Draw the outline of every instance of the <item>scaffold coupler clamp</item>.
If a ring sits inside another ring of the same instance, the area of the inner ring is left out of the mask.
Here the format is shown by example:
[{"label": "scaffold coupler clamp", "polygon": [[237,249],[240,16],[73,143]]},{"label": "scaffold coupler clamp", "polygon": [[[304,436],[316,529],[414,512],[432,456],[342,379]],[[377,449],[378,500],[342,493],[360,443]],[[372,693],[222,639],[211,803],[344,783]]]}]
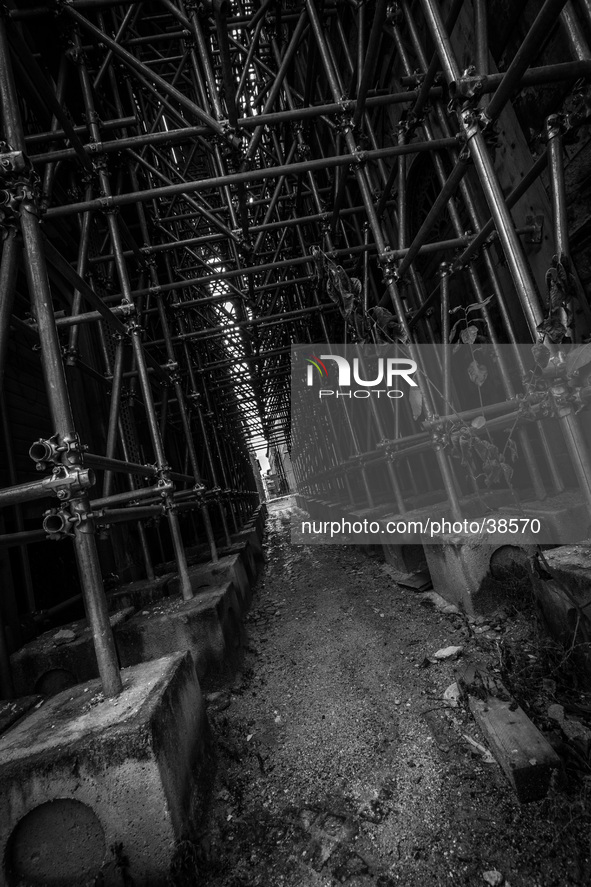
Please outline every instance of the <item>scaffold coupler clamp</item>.
[{"label": "scaffold coupler clamp", "polygon": [[83,447],[77,434],[72,432],[61,436],[57,433],[46,439],[40,439],[30,446],[29,456],[36,464],[36,470],[42,471],[55,466],[67,465],[78,466],[82,460]]},{"label": "scaffold coupler clamp", "polygon": [[51,493],[63,502],[68,501],[73,497],[84,492],[94,485],[96,480],[94,471],[91,469],[86,469],[78,467],[72,468],[63,465],[55,467],[51,475],[43,480],[43,485],[47,487],[48,493]]},{"label": "scaffold coupler clamp", "polygon": [[174,483],[168,478],[164,477],[160,477],[157,481],[156,486],[156,491],[163,499],[168,495],[173,493],[176,488]]},{"label": "scaffold coupler clamp", "polygon": [[199,505],[205,504],[205,499],[207,491],[205,486],[200,480],[194,484],[192,490]]},{"label": "scaffold coupler clamp", "polygon": [[473,108],[476,106],[482,95],[487,82],[487,76],[477,74],[475,66],[470,66],[462,72],[461,76],[458,80],[449,82],[449,88],[450,100],[448,106],[450,113],[459,109],[463,109],[468,106]]},{"label": "scaffold coupler clamp", "polygon": [[20,210],[24,209],[28,212],[36,215],[40,214],[36,194],[39,178],[34,170],[30,160],[24,152],[14,150],[5,142],[0,142],[0,231],[3,239],[11,228],[16,229]]},{"label": "scaffold coupler clamp", "polygon": [[66,538],[70,538],[74,536],[75,527],[81,524],[83,518],[81,514],[72,514],[66,507],[49,509],[43,513],[42,525],[50,540],[55,541],[60,541]]},{"label": "scaffold coupler clamp", "polygon": [[169,383],[174,384],[180,382],[181,378],[179,365],[177,361],[171,359],[165,364],[163,368],[167,371]]}]

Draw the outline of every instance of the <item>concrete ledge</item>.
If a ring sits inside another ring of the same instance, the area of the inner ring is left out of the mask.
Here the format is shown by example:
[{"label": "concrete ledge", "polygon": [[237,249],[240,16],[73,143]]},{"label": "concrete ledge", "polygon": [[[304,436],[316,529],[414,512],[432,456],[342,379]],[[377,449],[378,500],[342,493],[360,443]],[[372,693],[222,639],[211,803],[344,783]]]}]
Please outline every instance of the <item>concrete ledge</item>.
[{"label": "concrete ledge", "polygon": [[265,503],[261,503],[258,507],[257,511],[262,517],[263,523],[265,522],[268,515],[268,509],[266,504]]},{"label": "concrete ledge", "polygon": [[514,507],[504,507],[502,516],[536,519],[542,523],[542,535],[532,541],[550,542],[555,545],[565,543],[568,547],[571,543],[588,539],[591,533],[591,526],[586,505],[581,494],[571,490],[543,501],[530,503],[525,501],[520,508]]},{"label": "concrete ledge", "polygon": [[258,542],[261,543],[263,536],[264,523],[259,519],[253,517],[246,522],[241,528],[240,532],[251,531],[255,533],[257,538]]},{"label": "concrete ledge", "polygon": [[33,708],[43,703],[43,697],[39,696],[27,696],[11,700],[0,701],[0,734],[4,733],[16,722]]},{"label": "concrete ledge", "polygon": [[0,887],[13,887],[18,883],[74,885],[101,883],[108,887],[129,883],[142,887],[165,884],[177,841],[187,833],[189,809],[198,802],[198,776],[204,760],[206,720],[200,688],[190,656],[177,654],[123,671],[124,692],[114,700],[103,700],[98,681],[62,692],[0,737]]},{"label": "concrete ledge", "polygon": [[[511,545],[480,541],[468,536],[442,536],[440,544],[426,544],[423,548],[434,589],[448,601],[459,606],[468,614],[484,614],[492,611],[509,599],[511,594],[515,594],[522,583],[524,588],[530,587],[527,575],[519,566],[527,556],[534,552],[534,547],[525,545]],[[494,575],[490,565],[496,563],[504,566]],[[512,582],[512,563],[515,569]]]},{"label": "concrete ledge", "polygon": [[261,536],[263,532],[267,514],[266,507],[259,505],[250,517],[247,523],[252,524],[256,527]]},{"label": "concrete ledge", "polygon": [[234,587],[230,582],[216,588],[204,590],[193,599],[186,602],[179,598],[166,599],[137,614],[116,631],[116,642],[122,666],[128,666],[154,659],[176,651],[189,651],[192,655],[198,677],[202,678],[210,670],[221,667],[226,657],[230,657],[242,644],[242,630],[240,620],[240,608]]},{"label": "concrete ledge", "polygon": [[[220,557],[216,564],[211,561],[195,563],[195,558],[188,558],[189,570],[193,592],[197,593],[204,586],[214,586],[230,581],[235,585],[243,611],[248,608],[252,599],[252,592],[248,568],[250,566],[246,546],[236,546],[232,553]],[[169,572],[152,581],[140,580],[118,588],[108,594],[109,608],[116,611],[132,606],[136,609],[142,609],[167,597],[174,597],[180,594],[178,574]],[[252,561],[252,570],[255,570],[254,561]]]},{"label": "concrete ledge", "polygon": [[152,580],[139,580],[117,588],[107,594],[110,611],[116,612],[131,607],[139,609],[171,594],[170,585],[177,575],[173,572],[169,572]]},{"label": "concrete ledge", "polygon": [[[199,679],[210,670],[220,668],[226,656],[231,657],[242,645],[244,634],[241,618],[247,609],[250,598],[250,586],[240,553],[220,560],[219,565],[208,564],[190,570],[196,598],[185,603],[179,594],[153,599],[153,589],[149,588],[150,603],[134,616],[131,608],[114,614],[110,617],[121,666],[126,667],[176,652],[191,651]],[[98,669],[91,634],[87,624],[83,621],[65,626],[66,632],[72,632],[72,637],[56,646],[55,639],[64,629],[53,629],[26,645],[11,657],[15,692],[20,696],[35,693],[50,697],[66,688],[98,677]],[[175,590],[172,578],[163,588],[170,593]],[[247,589],[245,601],[243,589]]]},{"label": "concrete ledge", "polygon": [[[228,555],[221,557],[217,563],[210,562],[189,568],[189,574],[194,595],[203,591],[206,586],[216,586],[229,582],[233,584],[237,594],[241,613],[246,612],[252,600],[252,592],[251,585],[244,562],[244,556],[242,552]],[[168,584],[168,594],[173,597],[180,594],[180,583],[176,574]]]},{"label": "concrete ledge", "polygon": [[255,559],[262,560],[263,554],[261,542],[259,534],[256,529],[246,527],[245,529],[241,530],[237,533],[231,534],[231,539],[233,544],[237,544],[247,542],[250,546]]},{"label": "concrete ledge", "polygon": [[426,569],[426,559],[423,546],[419,544],[404,544],[400,545],[388,544],[384,544],[381,546],[385,562],[401,573],[412,573]]},{"label": "concrete ledge", "polygon": [[572,545],[561,546],[544,552],[545,558],[553,572],[559,580],[567,583],[570,591],[584,604],[591,596],[591,541]]},{"label": "concrete ledge", "polygon": [[533,581],[534,591],[543,614],[548,631],[559,643],[572,650],[572,656],[580,671],[591,677],[591,644],[584,641],[584,636],[578,633],[580,618],[579,607],[585,607],[591,599],[591,544],[587,543],[565,546],[545,551],[544,555],[551,572],[551,577],[547,575],[544,564],[540,562],[541,577],[534,574]]},{"label": "concrete ledge", "polygon": [[[90,628],[85,620],[80,620],[46,632],[27,644],[11,656],[11,666],[15,692],[19,696],[36,693],[46,696],[55,694],[66,688],[98,677],[98,668]],[[115,629],[133,614],[133,608],[128,608],[110,616],[111,625]]]},{"label": "concrete ledge", "polygon": [[247,540],[241,540],[219,550],[220,559],[237,554],[240,555],[243,564],[246,570],[250,583],[254,584],[258,575],[260,563],[259,559],[255,558],[255,554],[253,548]]}]

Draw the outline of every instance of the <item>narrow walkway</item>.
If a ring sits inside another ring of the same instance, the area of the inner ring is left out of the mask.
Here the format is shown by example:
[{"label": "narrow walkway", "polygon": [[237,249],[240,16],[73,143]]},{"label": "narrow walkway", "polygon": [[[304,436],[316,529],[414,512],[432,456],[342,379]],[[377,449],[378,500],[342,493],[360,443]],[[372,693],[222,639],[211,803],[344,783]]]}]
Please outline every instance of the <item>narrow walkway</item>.
[{"label": "narrow walkway", "polygon": [[270,505],[266,551],[268,561],[257,587],[248,625],[249,645],[244,668],[231,687],[209,696],[209,714],[217,738],[218,772],[196,863],[201,879],[185,882],[217,887],[331,887],[342,883],[354,887],[506,884],[512,887],[557,887],[591,883],[589,856],[589,820],[576,797],[554,792],[543,802],[520,806],[496,763],[489,763],[463,736],[483,741],[469,716],[460,709],[447,710],[441,696],[454,677],[452,663],[429,664],[425,658],[444,646],[465,644],[469,629],[463,617],[443,615],[422,605],[416,594],[395,585],[381,561],[348,547],[291,547],[289,524],[290,499]]}]

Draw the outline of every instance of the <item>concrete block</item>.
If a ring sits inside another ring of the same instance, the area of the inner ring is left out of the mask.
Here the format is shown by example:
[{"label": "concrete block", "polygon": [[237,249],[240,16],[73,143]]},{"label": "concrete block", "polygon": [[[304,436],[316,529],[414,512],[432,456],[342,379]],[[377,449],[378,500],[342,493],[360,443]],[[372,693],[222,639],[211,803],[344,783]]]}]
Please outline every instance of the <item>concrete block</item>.
[{"label": "concrete block", "polygon": [[228,556],[239,555],[241,562],[245,569],[251,585],[255,582],[259,571],[260,561],[256,559],[252,548],[248,541],[239,541],[218,551],[220,559],[224,558]]},{"label": "concrete block", "polygon": [[544,552],[544,556],[553,574],[560,580],[567,583],[569,590],[578,598],[580,603],[586,603],[591,597],[591,542],[561,546]]},{"label": "concrete block", "polygon": [[249,523],[253,523],[256,527],[259,533],[262,535],[264,529],[266,518],[266,510],[260,504],[255,510],[249,519]]},{"label": "concrete block", "polygon": [[244,542],[248,542],[256,559],[263,560],[263,554],[261,542],[258,534],[256,530],[252,528],[247,528],[231,535],[231,539],[234,544]]},{"label": "concrete block", "polygon": [[543,614],[547,629],[553,638],[566,647],[573,650],[571,654],[581,673],[591,677],[591,644],[584,641],[578,631],[580,623],[580,614],[579,607],[585,607],[591,599],[591,544],[588,543],[564,546],[543,552],[550,571],[549,577],[544,563],[540,563],[539,568],[541,575],[534,576],[533,584],[535,594]]},{"label": "concrete block", "polygon": [[308,502],[309,512],[310,516],[315,519],[319,519],[324,513],[325,504],[323,500],[318,496],[308,497]]},{"label": "concrete block", "polygon": [[418,544],[398,545],[383,544],[381,547],[385,561],[396,570],[401,573],[414,573],[426,569],[426,559],[424,550],[422,545]]},{"label": "concrete block", "polygon": [[250,533],[254,533],[260,546],[262,539],[263,532],[256,520],[252,519],[243,524],[240,530],[241,534],[247,531]]},{"label": "concrete block", "polygon": [[[24,696],[28,694],[54,695],[69,687],[97,677],[98,669],[90,629],[85,619],[63,625],[61,629],[54,628],[28,643],[11,656],[11,667],[16,696]],[[134,609],[129,607],[110,616],[110,622],[114,629],[133,614]]]},{"label": "concrete block", "polygon": [[268,508],[266,502],[261,502],[258,507],[258,510],[263,514],[264,518],[265,520],[268,514]]},{"label": "concrete block", "polygon": [[176,574],[171,571],[152,580],[142,579],[116,588],[107,595],[110,610],[116,612],[131,607],[139,609],[173,593],[170,589],[170,584],[175,578]]},{"label": "concrete block", "polygon": [[[239,609],[241,614],[245,613],[250,605],[252,597],[251,585],[241,552],[221,557],[217,563],[210,562],[192,567],[188,569],[192,589],[195,594],[199,594],[208,586],[217,586],[229,582],[233,584],[238,597]],[[180,595],[180,584],[178,578],[175,574],[168,586],[168,594],[173,597]]]},{"label": "concrete block", "polygon": [[[132,608],[115,613],[110,618],[121,665],[126,667],[179,651],[191,651],[200,679],[210,670],[221,667],[226,656],[230,659],[242,645],[244,634],[240,619],[247,608],[244,597],[244,588],[249,601],[250,585],[240,553],[220,560],[219,564],[207,564],[190,570],[194,585],[195,599],[185,603],[174,588],[175,576],[159,588],[170,596],[155,598],[154,584],[149,583],[147,597],[149,601],[134,618]],[[65,626],[73,637],[57,645],[55,639],[60,630],[53,629],[26,645],[11,657],[15,691],[20,697],[32,692],[51,696],[66,688],[98,677],[98,669],[91,634],[85,620]],[[141,593],[136,589],[133,597],[139,602]]]},{"label": "concrete block", "polygon": [[33,708],[43,703],[43,697],[39,696],[28,696],[10,700],[0,700],[0,735],[7,730],[17,721]]},{"label": "concrete block", "polygon": [[319,521],[324,521],[339,520],[345,515],[343,511],[342,503],[338,502],[328,501],[320,495],[308,498],[308,512],[312,520]]},{"label": "concrete block", "polygon": [[591,534],[591,524],[586,505],[581,494],[570,492],[552,497],[544,501],[537,501],[533,503],[523,502],[520,508],[514,507],[504,507],[502,516],[535,519],[540,520],[542,527],[542,532],[538,541],[555,545],[572,543],[588,539]]},{"label": "concrete block", "polygon": [[[219,563],[225,562],[225,558],[238,555],[247,575],[252,583],[256,578],[258,568],[255,563],[254,554],[247,542],[237,542],[230,546],[218,547]],[[187,563],[189,568],[198,567],[207,572],[212,566],[210,551],[208,546],[200,545],[186,548]],[[173,561],[166,565],[161,565],[159,569],[165,566],[168,572],[172,573],[171,580],[177,579],[176,567]],[[178,581],[172,585],[172,589],[178,588]],[[167,593],[177,593],[170,590],[170,585]],[[235,584],[240,583],[236,577]]]},{"label": "concrete block", "polygon": [[534,549],[530,546],[507,545],[475,541],[472,537],[455,535],[438,536],[439,544],[425,544],[424,551],[434,590],[447,600],[462,608],[467,614],[484,614],[494,610],[516,594],[522,594],[529,586],[529,580],[523,562]]},{"label": "concrete block", "polygon": [[99,883],[112,887],[132,882],[137,887],[165,884],[177,841],[187,835],[190,810],[199,804],[199,777],[205,758],[206,718],[200,689],[191,658],[183,653],[122,671],[124,690],[117,698],[104,700],[98,680],[61,692],[0,737],[0,887],[24,884],[82,885]]},{"label": "concrete block", "polygon": [[230,582],[216,588],[208,588],[189,601],[184,601],[178,597],[165,599],[138,613],[115,632],[116,643],[122,666],[128,666],[160,657],[176,651],[189,651],[192,655],[198,677],[202,678],[208,671],[221,667],[225,658],[229,658],[240,648],[243,638],[243,630],[239,619],[240,609],[234,587]]}]

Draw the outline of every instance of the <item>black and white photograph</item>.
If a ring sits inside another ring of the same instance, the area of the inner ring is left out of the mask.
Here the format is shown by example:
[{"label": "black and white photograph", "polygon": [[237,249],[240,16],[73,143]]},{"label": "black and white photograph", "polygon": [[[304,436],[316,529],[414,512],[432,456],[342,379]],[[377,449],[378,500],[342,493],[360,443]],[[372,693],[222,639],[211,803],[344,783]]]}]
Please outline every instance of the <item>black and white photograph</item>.
[{"label": "black and white photograph", "polygon": [[0,0],[0,887],[591,887],[591,0]]}]

